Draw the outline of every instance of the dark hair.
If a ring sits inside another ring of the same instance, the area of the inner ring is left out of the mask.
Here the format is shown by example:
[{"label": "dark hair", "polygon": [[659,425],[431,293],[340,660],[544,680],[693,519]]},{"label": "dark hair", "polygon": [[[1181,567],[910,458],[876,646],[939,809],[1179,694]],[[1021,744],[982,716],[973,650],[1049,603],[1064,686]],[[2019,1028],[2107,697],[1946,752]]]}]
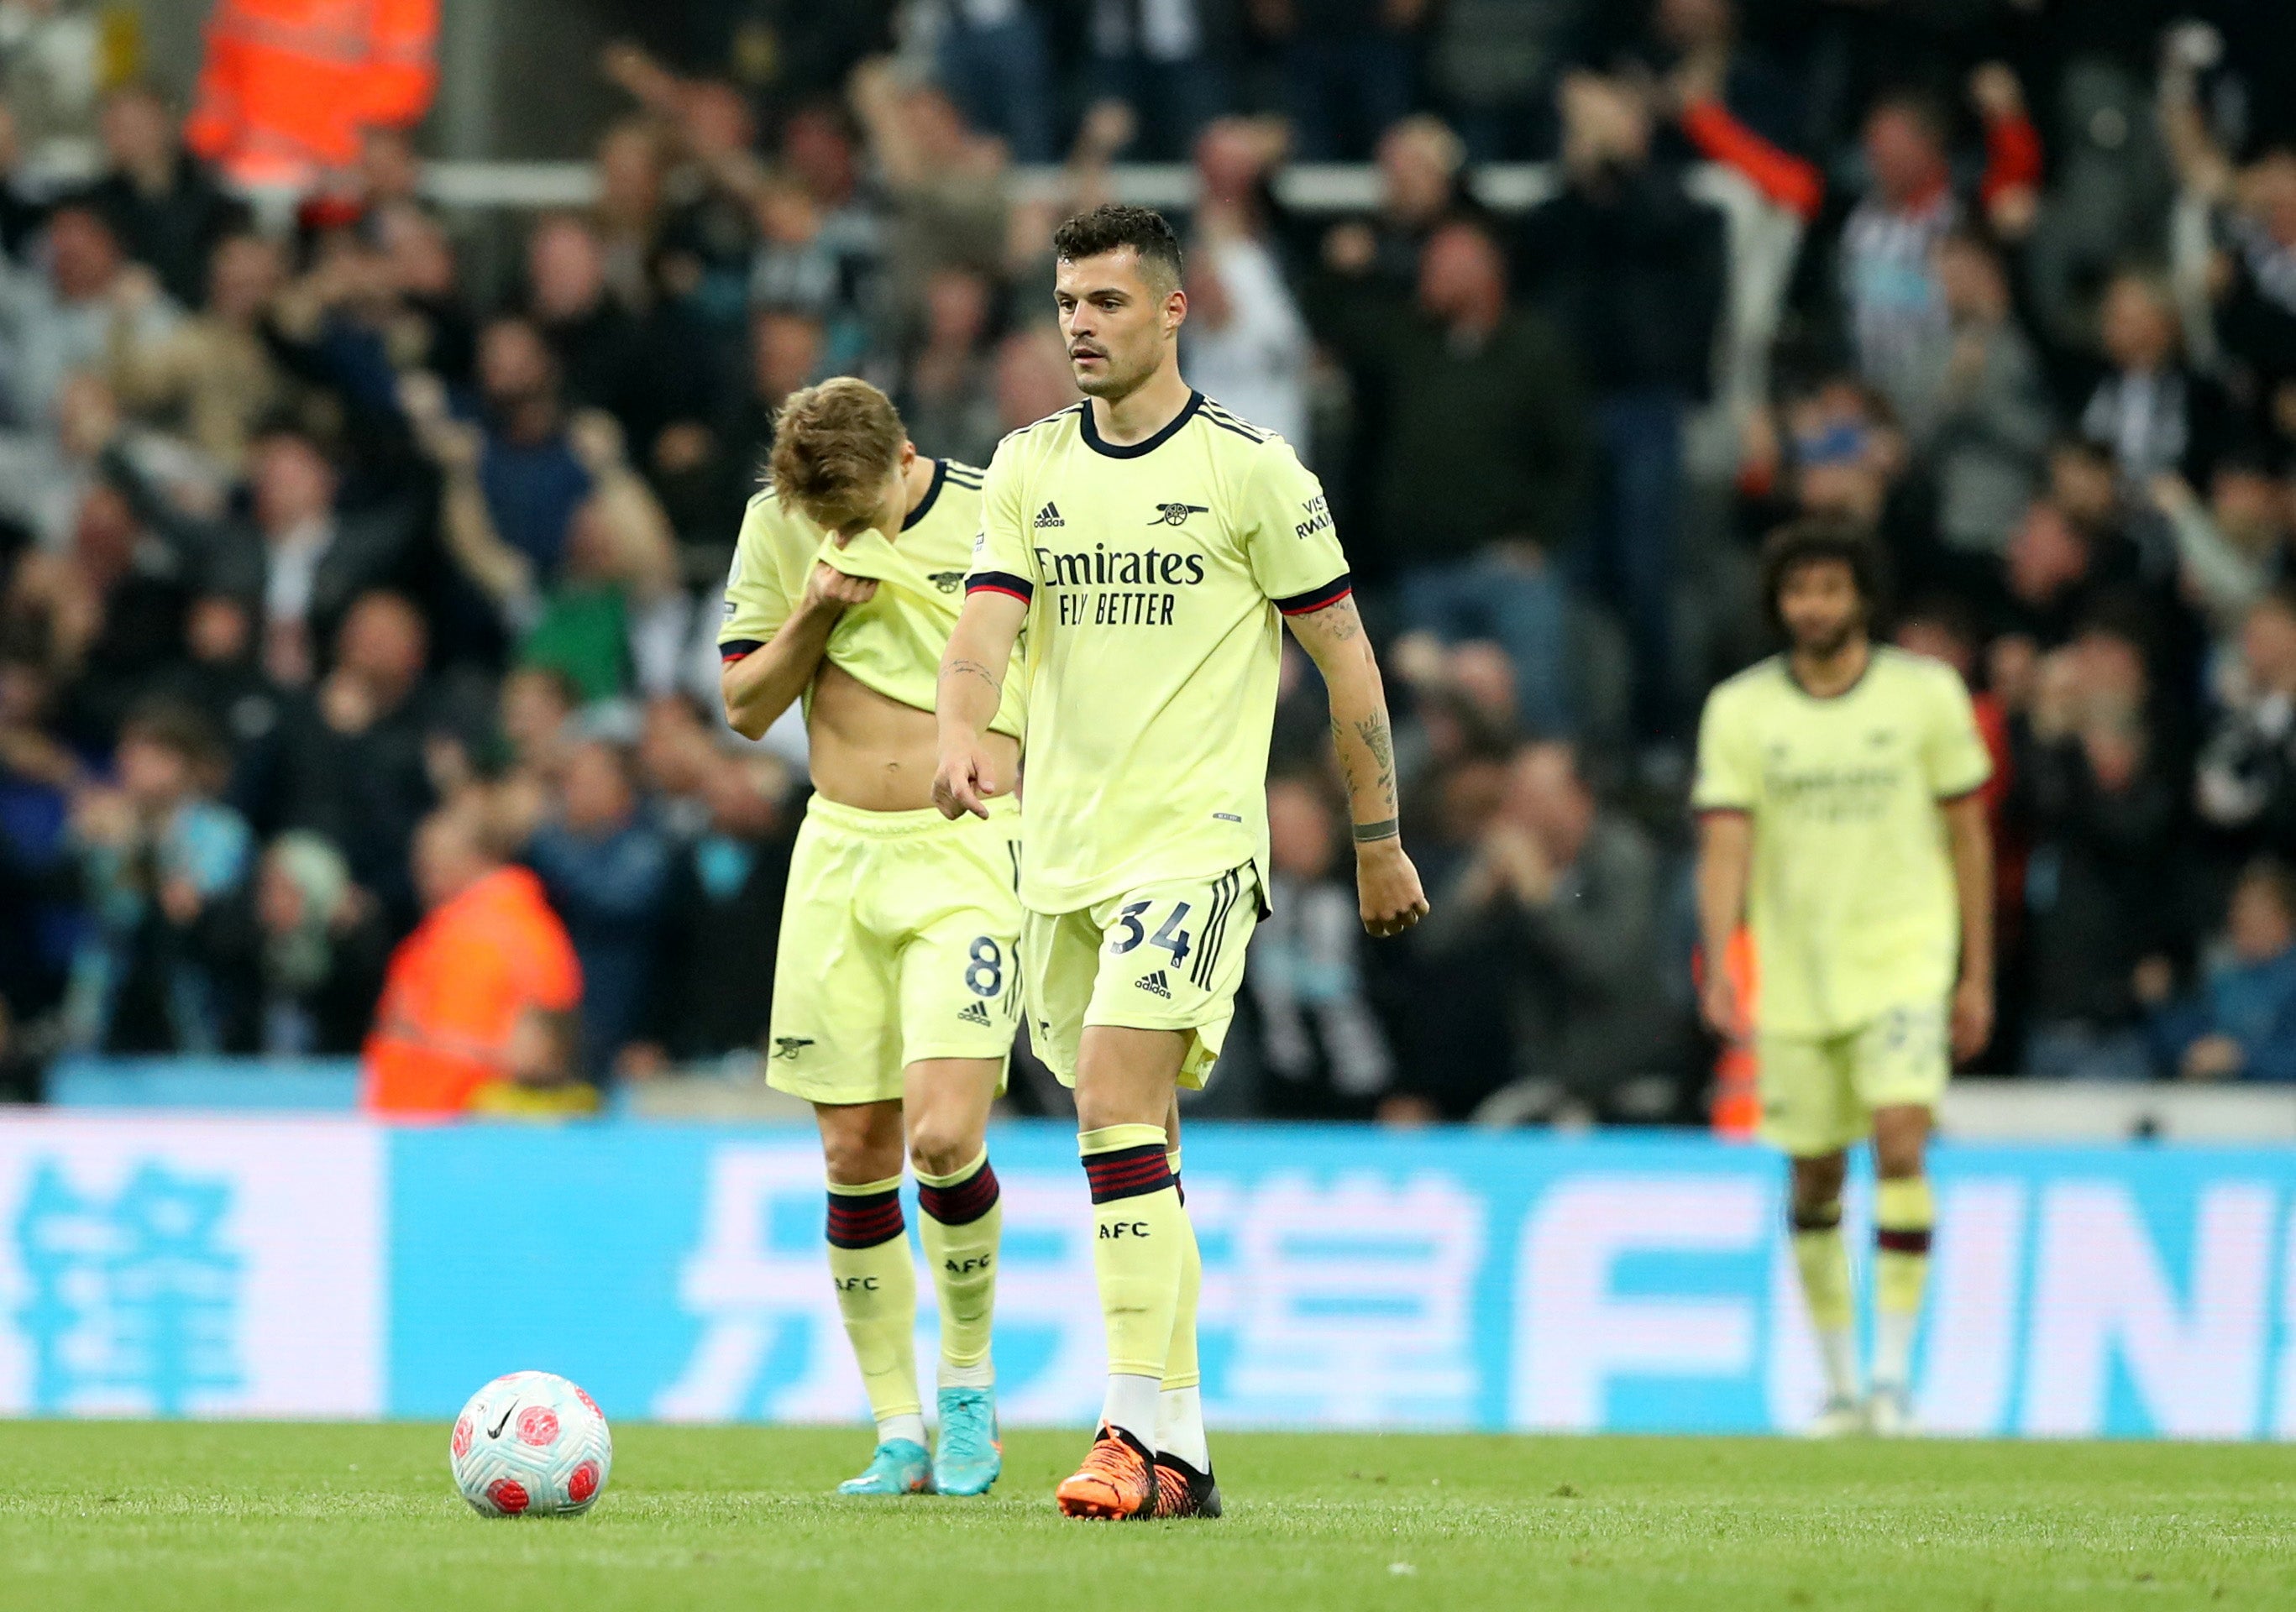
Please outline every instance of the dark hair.
[{"label": "dark hair", "polygon": [[226,740],[202,710],[184,701],[160,695],[144,700],[132,708],[121,724],[118,737],[119,744],[140,741],[173,753],[209,783],[220,781],[215,776],[229,766],[231,757]]},{"label": "dark hair", "polygon": [[1868,632],[1874,631],[1887,599],[1887,567],[1884,556],[1871,535],[1862,527],[1831,518],[1816,517],[1792,522],[1771,532],[1762,545],[1759,562],[1760,594],[1764,614],[1775,632],[1786,635],[1780,603],[1784,583],[1794,570],[1811,563],[1836,561],[1848,566],[1866,611]]},{"label": "dark hair", "polygon": [[1053,243],[1058,258],[1075,261],[1128,247],[1136,251],[1144,274],[1152,280],[1166,279],[1170,288],[1179,285],[1185,270],[1180,242],[1169,222],[1158,210],[1113,202],[1070,217],[1054,230]]},{"label": "dark hair", "polygon": [[1917,86],[1906,85],[1889,87],[1874,97],[1866,108],[1866,122],[1882,113],[1894,113],[1910,118],[1940,147],[1950,139],[1952,124],[1950,115],[1938,96]]}]

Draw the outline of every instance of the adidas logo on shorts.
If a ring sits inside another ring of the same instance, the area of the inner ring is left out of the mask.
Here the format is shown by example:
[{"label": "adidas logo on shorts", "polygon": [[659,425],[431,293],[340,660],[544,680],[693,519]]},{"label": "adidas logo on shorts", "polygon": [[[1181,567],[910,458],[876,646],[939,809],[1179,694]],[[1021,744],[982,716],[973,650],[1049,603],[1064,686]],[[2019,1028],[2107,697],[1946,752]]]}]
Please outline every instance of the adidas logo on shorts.
[{"label": "adidas logo on shorts", "polygon": [[1036,514],[1033,524],[1036,529],[1044,529],[1064,527],[1065,523],[1054,503],[1048,501]]},{"label": "adidas logo on shorts", "polygon": [[1165,974],[1162,970],[1135,981],[1136,987],[1150,994],[1168,1001],[1172,994]]},{"label": "adidas logo on shorts", "polygon": [[981,1002],[975,1002],[967,1005],[957,1016],[963,1021],[987,1027],[992,1022],[989,1015]]}]

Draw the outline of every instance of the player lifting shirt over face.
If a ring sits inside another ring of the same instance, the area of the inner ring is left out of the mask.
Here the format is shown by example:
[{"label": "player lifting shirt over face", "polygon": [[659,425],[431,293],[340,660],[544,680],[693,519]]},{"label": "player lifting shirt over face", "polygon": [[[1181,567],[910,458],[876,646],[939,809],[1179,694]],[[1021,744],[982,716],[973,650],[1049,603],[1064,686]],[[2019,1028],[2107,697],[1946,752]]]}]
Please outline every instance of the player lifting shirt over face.
[{"label": "player lifting shirt over face", "polygon": [[982,528],[964,611],[941,667],[939,802],[947,813],[995,814],[1016,781],[994,743],[995,717],[1013,688],[1028,689],[1028,834],[1021,858],[1023,992],[1037,1053],[1076,1091],[1084,1159],[1095,1207],[1095,1259],[1111,1372],[1098,1437],[1084,1466],[1058,1492],[1068,1515],[1106,1518],[1218,1514],[1198,1400],[1194,1313],[1201,1264],[1177,1186],[1177,1086],[1201,1086],[1226,1036],[1250,932],[1263,910],[1268,831],[1265,789],[1284,619],[1324,674],[1352,801],[1363,919],[1374,934],[1398,933],[1426,911],[1419,880],[1399,844],[1392,749],[1383,693],[1322,489],[1288,444],[1189,389],[1177,370],[1177,335],[1186,312],[1178,245],[1166,220],[1148,209],[1107,206],[1068,221],[1055,234],[1057,307],[1074,375],[1087,400],[1005,438],[984,480]]},{"label": "player lifting shirt over face", "polygon": [[[932,808],[933,683],[980,522],[980,471],[916,454],[890,400],[865,381],[840,378],[791,395],[777,419],[769,487],[752,500],[740,535],[720,636],[727,719],[754,738],[802,696],[815,791],[794,849],[777,955],[768,1082],[814,1104],[827,1159],[830,1270],[878,1425],[879,1446],[867,1471],[842,1486],[847,1493],[983,1493],[999,1472],[988,1340],[1001,1210],[984,1130],[1018,1022],[1019,811],[1003,798],[982,818],[950,822]],[[913,1354],[915,1282],[898,1199],[906,1133],[940,1308],[939,1442],[928,1458]],[[1017,762],[1022,714],[1018,689],[984,724],[983,752],[1006,770]]]}]

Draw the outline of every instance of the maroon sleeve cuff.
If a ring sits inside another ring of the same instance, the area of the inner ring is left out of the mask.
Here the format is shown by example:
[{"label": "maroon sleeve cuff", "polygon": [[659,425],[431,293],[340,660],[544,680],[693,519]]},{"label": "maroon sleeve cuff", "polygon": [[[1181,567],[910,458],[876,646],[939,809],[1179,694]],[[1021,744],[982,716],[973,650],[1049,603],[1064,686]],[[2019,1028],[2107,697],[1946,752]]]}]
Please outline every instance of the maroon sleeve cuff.
[{"label": "maroon sleeve cuff", "polygon": [[1287,617],[1308,614],[1330,607],[1349,595],[1352,592],[1351,574],[1344,573],[1320,587],[1274,601],[1280,612]]},{"label": "maroon sleeve cuff", "polygon": [[737,661],[764,646],[763,641],[742,640],[722,642],[718,646],[722,663],[728,664]]},{"label": "maroon sleeve cuff", "polygon": [[986,571],[974,574],[967,580],[966,590],[968,596],[974,592],[988,591],[1004,593],[1028,603],[1032,601],[1034,587],[1027,579],[1007,573]]}]

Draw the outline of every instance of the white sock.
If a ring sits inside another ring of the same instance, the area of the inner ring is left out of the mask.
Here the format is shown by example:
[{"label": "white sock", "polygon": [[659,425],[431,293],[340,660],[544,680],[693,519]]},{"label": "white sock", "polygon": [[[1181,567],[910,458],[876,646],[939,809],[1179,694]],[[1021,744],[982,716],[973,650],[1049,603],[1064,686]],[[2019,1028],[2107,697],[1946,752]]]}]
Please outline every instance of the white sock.
[{"label": "white sock", "polygon": [[1210,1465],[1199,1387],[1193,1386],[1160,1392],[1154,1449],[1160,1452],[1171,1454],[1200,1472],[1210,1473]]},{"label": "white sock", "polygon": [[941,1388],[967,1387],[987,1390],[993,1387],[995,1380],[993,1362],[986,1358],[972,1365],[955,1365],[944,1359],[938,1363],[937,1386]]},{"label": "white sock", "polygon": [[882,1444],[896,1440],[906,1440],[922,1447],[926,1443],[925,1425],[921,1412],[910,1412],[889,1417],[877,1423],[878,1442]]},{"label": "white sock", "polygon": [[1854,1330],[1845,1329],[1819,1329],[1816,1335],[1831,1400],[1838,1402],[1854,1401],[1860,1394],[1858,1354]]},{"label": "white sock", "polygon": [[1875,1344],[1873,1376],[1874,1387],[1903,1391],[1908,1387],[1911,1356],[1920,1318],[1918,1311],[1898,1312],[1877,1310],[1875,1316]]},{"label": "white sock", "polygon": [[1157,1448],[1155,1441],[1161,1380],[1154,1377],[1119,1373],[1110,1373],[1101,1420],[1103,1424],[1127,1431],[1152,1452]]}]

